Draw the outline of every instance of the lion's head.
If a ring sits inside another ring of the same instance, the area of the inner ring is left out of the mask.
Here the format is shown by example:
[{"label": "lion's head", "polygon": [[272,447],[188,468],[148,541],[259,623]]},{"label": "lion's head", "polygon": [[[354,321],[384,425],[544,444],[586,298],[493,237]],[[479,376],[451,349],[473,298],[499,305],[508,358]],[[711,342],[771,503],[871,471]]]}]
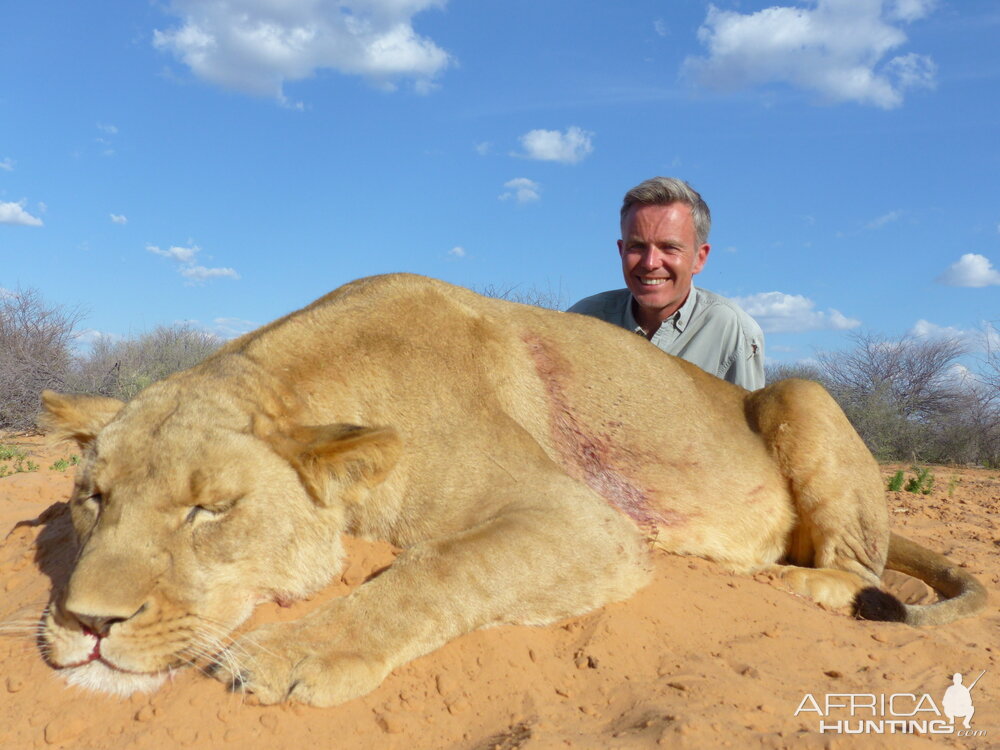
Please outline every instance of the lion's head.
[{"label": "lion's head", "polygon": [[77,441],[83,454],[70,504],[79,553],[66,587],[54,591],[44,617],[42,638],[48,660],[72,682],[119,695],[156,687],[170,671],[184,665],[209,661],[231,642],[229,636],[262,600],[295,600],[317,590],[341,569],[341,536],[351,496],[378,482],[394,460],[398,441],[391,430],[340,425],[317,427],[291,426],[253,412],[243,400],[201,397],[195,379],[176,377],[152,386],[128,405],[112,399],[44,393],[43,403],[47,425],[59,436]]}]

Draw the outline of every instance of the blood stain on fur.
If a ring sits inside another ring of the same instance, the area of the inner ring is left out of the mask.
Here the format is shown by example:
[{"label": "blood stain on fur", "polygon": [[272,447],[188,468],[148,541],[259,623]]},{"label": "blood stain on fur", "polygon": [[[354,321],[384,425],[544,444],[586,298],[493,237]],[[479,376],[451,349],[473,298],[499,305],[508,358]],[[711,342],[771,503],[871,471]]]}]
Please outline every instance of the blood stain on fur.
[{"label": "blood stain on fur", "polygon": [[646,491],[638,486],[609,462],[615,449],[608,435],[596,435],[585,429],[576,416],[560,380],[560,373],[568,370],[557,355],[538,337],[528,334],[523,338],[545,388],[551,408],[551,428],[554,442],[561,454],[564,466],[572,477],[580,480],[631,518],[644,529],[651,530],[662,525],[678,525],[685,520],[682,514],[671,511],[657,510],[651,507],[651,501]]}]

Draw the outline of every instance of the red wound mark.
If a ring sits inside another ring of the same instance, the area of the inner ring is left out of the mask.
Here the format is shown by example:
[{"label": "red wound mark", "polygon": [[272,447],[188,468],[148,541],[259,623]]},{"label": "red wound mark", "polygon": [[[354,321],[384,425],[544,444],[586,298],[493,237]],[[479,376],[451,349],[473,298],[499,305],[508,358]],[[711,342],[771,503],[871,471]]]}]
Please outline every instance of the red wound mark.
[{"label": "red wound mark", "polygon": [[[563,465],[571,476],[580,480],[647,530],[652,530],[661,525],[675,525],[684,522],[684,516],[673,511],[659,512],[651,508],[649,496],[609,463],[615,448],[608,435],[595,435],[585,430],[575,415],[559,377],[569,369],[557,359],[558,355],[553,353],[540,338],[527,333],[521,338],[527,345],[537,371],[546,389],[551,408],[551,429],[554,442],[563,457]],[[617,427],[622,423],[609,423],[608,427]]]}]

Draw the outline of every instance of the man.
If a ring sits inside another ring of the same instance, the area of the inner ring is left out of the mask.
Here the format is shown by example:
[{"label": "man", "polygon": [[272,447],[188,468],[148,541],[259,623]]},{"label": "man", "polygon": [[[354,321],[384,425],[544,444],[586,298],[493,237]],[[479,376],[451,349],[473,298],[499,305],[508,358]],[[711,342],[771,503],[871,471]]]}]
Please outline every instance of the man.
[{"label": "man", "polygon": [[971,686],[965,687],[962,682],[962,673],[954,673],[953,678],[953,685],[947,688],[942,700],[942,704],[945,715],[951,723],[955,725],[955,718],[963,718],[963,725],[965,729],[971,729],[971,720],[975,712],[971,696],[971,691],[982,676],[976,679]]},{"label": "man", "polygon": [[701,271],[711,250],[707,240],[711,222],[709,209],[699,194],[681,179],[658,177],[645,181],[626,193],[621,210],[621,236],[618,247],[627,288],[594,295],[575,303],[568,311],[593,316],[643,335],[662,350],[692,362],[708,372],[752,391],[764,386],[764,341],[762,331],[754,320],[735,303],[719,295],[692,285],[693,276]]}]

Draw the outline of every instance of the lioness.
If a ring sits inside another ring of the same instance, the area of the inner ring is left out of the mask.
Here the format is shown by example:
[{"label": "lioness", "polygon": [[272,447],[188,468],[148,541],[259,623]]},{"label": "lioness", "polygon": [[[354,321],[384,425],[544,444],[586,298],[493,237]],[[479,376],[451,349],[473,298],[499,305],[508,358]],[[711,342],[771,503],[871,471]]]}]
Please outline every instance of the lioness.
[{"label": "lioness", "polygon": [[[740,572],[774,568],[792,588],[830,606],[855,606],[866,616],[895,617],[914,624],[941,623],[979,611],[986,600],[983,586],[946,560],[890,533],[877,465],[833,400],[815,383],[792,379],[751,394],[664,353],[630,333],[594,319],[500,301],[415,275],[388,275],[351,282],[301,310],[230,343],[200,365],[150,386],[128,404],[105,398],[43,394],[48,423],[58,435],[77,440],[84,454],[70,505],[81,552],[65,587],[55,591],[43,618],[46,657],[73,682],[120,694],[152,687],[179,665],[214,660],[218,678],[252,691],[265,703],[293,700],[325,707],[370,692],[396,667],[476,628],[498,623],[545,624],[628,597],[647,581],[649,547],[709,558]],[[305,598],[339,574],[344,532],[406,548],[391,567],[353,592],[296,621],[266,626],[235,639],[232,634],[261,600]],[[927,580],[950,599],[927,607],[907,607],[876,591],[885,565]]]}]

